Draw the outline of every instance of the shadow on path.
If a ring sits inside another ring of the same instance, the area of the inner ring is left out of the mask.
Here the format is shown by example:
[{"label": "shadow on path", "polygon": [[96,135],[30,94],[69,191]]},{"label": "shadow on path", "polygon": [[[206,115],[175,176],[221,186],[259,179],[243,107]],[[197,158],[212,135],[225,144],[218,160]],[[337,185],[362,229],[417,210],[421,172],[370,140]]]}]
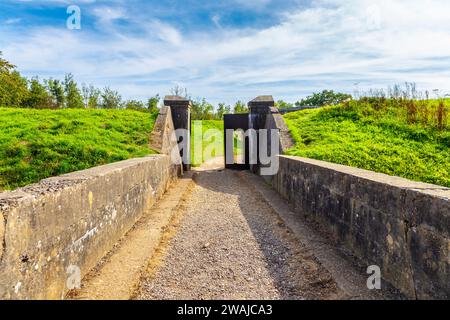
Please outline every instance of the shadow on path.
[{"label": "shadow on path", "polygon": [[[239,208],[259,247],[264,256],[266,263],[266,267],[279,293],[280,299],[337,299],[343,298],[330,274],[306,248],[298,241],[289,228],[285,226],[280,217],[260,195],[252,190],[249,184],[236,172],[227,170],[201,172],[194,181],[203,188],[213,191],[218,198],[209,201],[220,201],[219,194],[228,194],[238,198]],[[223,214],[227,214],[226,204],[223,204]]]}]

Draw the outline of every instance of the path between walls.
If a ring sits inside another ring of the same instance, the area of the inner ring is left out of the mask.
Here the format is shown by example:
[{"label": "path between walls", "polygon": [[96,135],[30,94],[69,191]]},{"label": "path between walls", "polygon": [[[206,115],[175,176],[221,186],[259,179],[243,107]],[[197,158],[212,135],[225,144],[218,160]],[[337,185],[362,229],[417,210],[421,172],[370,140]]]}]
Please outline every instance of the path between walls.
[{"label": "path between walls", "polygon": [[380,293],[369,292],[366,287],[366,276],[343,257],[333,248],[333,244],[290,216],[291,212],[288,206],[282,206],[283,201],[265,185],[262,179],[249,173],[223,170],[223,160],[217,157],[193,172],[193,180],[189,177],[177,183],[116,247],[101,264],[84,279],[83,288],[68,297],[75,299],[135,299],[142,300],[165,299],[379,299],[387,298]]},{"label": "path between walls", "polygon": [[183,209],[185,201],[193,186],[192,174],[188,174],[184,178],[177,181],[154,207],[147,211],[134,227],[127,233],[115,247],[83,280],[81,290],[70,291],[66,299],[95,300],[129,300],[138,286],[141,275],[150,260],[159,249],[160,245],[168,235],[170,231],[170,226],[176,224]]},{"label": "path between walls", "polygon": [[173,238],[169,241],[168,246],[159,259],[157,267],[150,265],[143,277],[134,299],[188,299],[323,299],[344,298],[343,292],[339,290],[330,273],[323,267],[309,250],[305,248],[267,203],[253,191],[237,172],[221,170],[219,171],[204,171],[196,175],[195,180],[196,184],[186,201],[184,215]]}]

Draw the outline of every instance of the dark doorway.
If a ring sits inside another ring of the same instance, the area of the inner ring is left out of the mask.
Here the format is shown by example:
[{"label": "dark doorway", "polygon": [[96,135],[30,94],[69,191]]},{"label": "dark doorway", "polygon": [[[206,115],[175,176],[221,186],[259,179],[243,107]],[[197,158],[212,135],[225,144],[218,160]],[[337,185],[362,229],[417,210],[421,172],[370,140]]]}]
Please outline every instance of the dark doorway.
[{"label": "dark doorway", "polygon": [[[224,116],[224,131],[225,165],[226,169],[237,170],[250,170],[249,151],[249,138],[245,134],[249,128],[249,114],[228,114]],[[237,158],[235,153],[236,149],[235,142],[236,139],[234,133],[233,135],[227,134],[227,130],[232,130],[235,132],[241,132],[242,142],[243,145],[242,154],[243,152],[241,161]]]}]

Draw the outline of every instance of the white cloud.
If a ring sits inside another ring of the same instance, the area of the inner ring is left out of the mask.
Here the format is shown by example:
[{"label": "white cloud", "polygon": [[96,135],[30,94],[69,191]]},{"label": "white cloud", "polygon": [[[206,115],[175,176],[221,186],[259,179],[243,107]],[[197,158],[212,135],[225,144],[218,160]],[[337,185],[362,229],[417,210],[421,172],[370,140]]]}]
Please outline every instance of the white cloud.
[{"label": "white cloud", "polygon": [[4,24],[8,25],[20,23],[23,20],[19,18],[10,18],[6,20],[5,19]]},{"label": "white cloud", "polygon": [[166,42],[175,46],[180,46],[182,43],[182,37],[180,33],[173,27],[168,24],[163,23],[159,21],[154,21],[151,25],[152,30],[149,30],[150,33],[153,32],[157,34],[158,38],[165,42]]},{"label": "white cloud", "polygon": [[95,7],[89,11],[89,13],[95,16],[102,27],[110,27],[111,24],[116,20],[123,19],[127,19],[127,15],[125,9],[121,7],[105,6],[97,6],[99,7]]},{"label": "white cloud", "polygon": [[[316,90],[328,88],[352,91],[354,82],[361,82],[360,87],[385,87],[396,82],[415,81],[424,89],[437,88],[450,90],[450,3],[446,0],[388,0],[376,2],[365,0],[315,0],[310,8],[292,8],[280,24],[260,30],[247,30],[219,28],[188,33],[167,23],[150,18],[140,20],[130,16],[124,8],[98,6],[94,12],[101,24],[108,25],[108,34],[80,33],[53,28],[31,30],[28,35],[18,37],[12,30],[0,29],[0,44],[7,58],[28,73],[45,71],[55,76],[66,71],[72,72],[82,81],[94,83],[101,86],[112,84],[126,96],[144,97],[155,92],[166,93],[174,82],[186,83],[193,96],[205,96],[213,101],[247,99],[260,94],[273,94],[280,98],[293,99]],[[139,34],[126,31],[114,24],[117,19],[125,19],[144,32]]]},{"label": "white cloud", "polygon": [[267,6],[271,1],[272,0],[250,0],[252,1],[246,0],[233,0],[233,2],[237,5],[248,8],[255,9],[260,9]]},{"label": "white cloud", "polygon": [[221,23],[221,19],[220,15],[216,14],[212,16],[211,19],[215,26],[221,29],[222,27],[220,21]]}]

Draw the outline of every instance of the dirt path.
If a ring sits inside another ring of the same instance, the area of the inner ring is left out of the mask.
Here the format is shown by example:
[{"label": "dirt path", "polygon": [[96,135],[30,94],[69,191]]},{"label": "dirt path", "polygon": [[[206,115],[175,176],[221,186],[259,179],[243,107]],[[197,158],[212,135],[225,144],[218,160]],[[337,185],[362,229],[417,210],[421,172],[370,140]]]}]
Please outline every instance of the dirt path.
[{"label": "dirt path", "polygon": [[190,193],[193,183],[191,175],[187,175],[172,185],[170,189],[156,205],[147,211],[134,227],[116,244],[114,249],[82,280],[82,289],[73,291],[68,294],[67,299],[98,300],[129,300],[139,285],[139,280],[149,261],[156,262],[154,257],[158,255],[160,248],[164,246],[179,218],[184,210],[184,200]]},{"label": "dirt path", "polygon": [[222,171],[202,171],[195,176],[196,184],[185,203],[185,211],[174,236],[166,245],[157,263],[152,261],[147,272],[143,276],[135,298],[140,299],[323,299],[341,298],[342,294],[330,274],[318,261],[297,239],[263,198],[257,193],[253,192],[243,177],[236,172],[224,170]]}]

